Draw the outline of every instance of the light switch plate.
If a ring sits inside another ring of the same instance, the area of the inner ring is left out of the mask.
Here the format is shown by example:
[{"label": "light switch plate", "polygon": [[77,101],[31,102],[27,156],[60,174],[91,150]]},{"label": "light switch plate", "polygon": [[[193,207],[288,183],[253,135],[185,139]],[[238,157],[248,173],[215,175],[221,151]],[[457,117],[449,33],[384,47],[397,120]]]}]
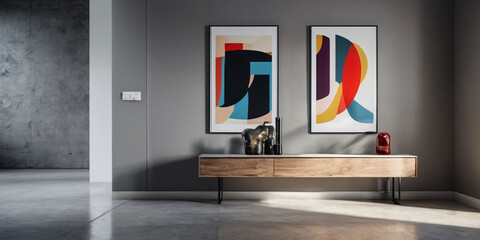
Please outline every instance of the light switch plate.
[{"label": "light switch plate", "polygon": [[122,93],[122,100],[125,101],[141,101],[141,92],[137,91],[125,91],[123,92]]}]

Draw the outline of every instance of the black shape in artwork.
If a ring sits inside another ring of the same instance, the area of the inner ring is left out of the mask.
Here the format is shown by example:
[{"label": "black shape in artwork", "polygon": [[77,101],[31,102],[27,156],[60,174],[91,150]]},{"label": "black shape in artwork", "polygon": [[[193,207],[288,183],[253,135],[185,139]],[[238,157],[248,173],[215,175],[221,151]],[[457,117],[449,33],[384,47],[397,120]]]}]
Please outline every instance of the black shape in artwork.
[{"label": "black shape in artwork", "polygon": [[253,82],[248,92],[249,94],[248,119],[252,119],[260,117],[270,112],[270,75],[255,75]]},{"label": "black shape in artwork", "polygon": [[236,50],[234,51],[228,51],[225,53],[224,80],[224,103],[221,107],[226,107],[231,106],[239,102],[246,94],[249,90],[248,86],[250,79],[250,62],[272,62],[272,56],[266,53],[258,51],[250,50]]}]

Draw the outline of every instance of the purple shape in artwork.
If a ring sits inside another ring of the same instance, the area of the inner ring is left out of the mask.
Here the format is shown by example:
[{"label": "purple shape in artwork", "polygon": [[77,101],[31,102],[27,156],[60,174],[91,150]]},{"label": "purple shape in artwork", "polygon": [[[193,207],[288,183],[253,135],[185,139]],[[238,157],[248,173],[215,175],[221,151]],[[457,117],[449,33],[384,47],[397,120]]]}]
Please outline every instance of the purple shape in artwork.
[{"label": "purple shape in artwork", "polygon": [[322,45],[320,50],[316,55],[316,100],[322,99],[329,95],[330,91],[329,83],[330,81],[330,40],[327,36],[322,36]]}]

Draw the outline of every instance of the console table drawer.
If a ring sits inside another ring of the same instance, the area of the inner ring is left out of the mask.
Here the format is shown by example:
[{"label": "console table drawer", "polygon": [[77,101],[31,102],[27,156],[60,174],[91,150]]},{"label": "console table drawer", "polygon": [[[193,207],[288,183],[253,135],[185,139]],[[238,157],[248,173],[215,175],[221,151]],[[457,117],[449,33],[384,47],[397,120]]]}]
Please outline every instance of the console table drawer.
[{"label": "console table drawer", "polygon": [[415,156],[410,158],[281,158],[275,159],[275,177],[417,177],[417,160]]},{"label": "console table drawer", "polygon": [[199,158],[199,177],[273,177],[274,160],[270,158],[254,158],[256,159],[248,158]]}]

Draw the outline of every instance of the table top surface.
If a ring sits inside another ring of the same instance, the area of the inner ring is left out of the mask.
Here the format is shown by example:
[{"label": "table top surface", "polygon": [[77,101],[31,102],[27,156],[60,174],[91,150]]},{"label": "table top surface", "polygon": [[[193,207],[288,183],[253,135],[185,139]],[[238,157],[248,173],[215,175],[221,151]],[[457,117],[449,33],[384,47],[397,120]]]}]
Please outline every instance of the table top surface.
[{"label": "table top surface", "polygon": [[418,156],[412,155],[404,155],[406,154],[400,155],[396,154],[388,155],[360,154],[293,154],[271,155],[256,155],[234,154],[201,154],[198,158],[413,158]]}]

